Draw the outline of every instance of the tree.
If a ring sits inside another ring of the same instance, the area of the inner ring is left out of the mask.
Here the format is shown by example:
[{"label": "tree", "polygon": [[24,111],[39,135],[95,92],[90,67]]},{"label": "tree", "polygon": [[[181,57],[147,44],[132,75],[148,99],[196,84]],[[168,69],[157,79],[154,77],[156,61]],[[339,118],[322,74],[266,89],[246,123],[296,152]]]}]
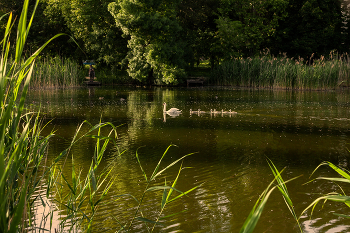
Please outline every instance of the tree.
[{"label": "tree", "polygon": [[127,49],[126,46],[126,39],[121,37],[122,32],[115,24],[112,16],[108,10],[108,5],[111,1],[106,0],[102,1],[98,0],[48,0],[48,9],[54,9],[59,8],[62,15],[68,27],[85,52],[84,59],[94,59],[109,66],[121,65],[121,61],[125,57]]},{"label": "tree", "polygon": [[178,6],[181,0],[152,0],[148,1],[134,0],[119,0],[116,2],[110,3],[108,8],[115,20],[116,24],[122,31],[124,35],[129,38],[128,43],[129,50],[126,58],[128,63],[127,71],[131,77],[142,82],[146,81],[150,84],[155,83],[177,83],[179,78],[184,75],[184,62],[183,58],[184,50],[184,44],[181,38],[182,29],[176,17],[178,10]]},{"label": "tree", "polygon": [[279,21],[286,17],[286,8],[288,4],[288,0],[268,0],[264,1],[256,0],[249,0],[245,1],[237,0],[222,0],[222,4],[219,10],[220,16],[216,21],[218,30],[217,33],[219,44],[218,49],[220,49],[223,57],[227,59],[238,56],[251,56],[256,54],[264,48],[275,35]]},{"label": "tree", "polygon": [[332,50],[342,50],[342,45],[346,35],[343,25],[343,14],[340,1],[336,0],[325,0],[321,1],[313,0],[289,0],[289,4],[287,8],[288,17],[287,17],[280,21],[277,33],[276,40],[270,44],[274,53],[285,52],[290,56],[298,57],[299,56],[306,58],[313,54],[317,57],[328,54]]},{"label": "tree", "polygon": [[218,17],[218,9],[221,3],[217,0],[182,0],[179,6],[179,11],[177,17],[183,30],[182,36],[185,42],[186,40],[185,59],[186,63],[192,68],[196,62],[198,66],[201,59],[210,59],[212,68],[221,55],[217,48],[217,27],[215,21]]}]

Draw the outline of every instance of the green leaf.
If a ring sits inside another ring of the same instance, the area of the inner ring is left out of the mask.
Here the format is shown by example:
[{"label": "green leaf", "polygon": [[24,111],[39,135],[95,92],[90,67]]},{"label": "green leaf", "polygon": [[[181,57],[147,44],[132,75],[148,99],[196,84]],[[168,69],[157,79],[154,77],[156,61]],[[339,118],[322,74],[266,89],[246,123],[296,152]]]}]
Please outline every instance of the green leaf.
[{"label": "green leaf", "polygon": [[141,217],[137,217],[136,219],[143,222],[155,224],[162,225],[164,226],[165,225],[159,222],[153,221],[146,218]]},{"label": "green leaf", "polygon": [[240,233],[252,233],[261,215],[265,205],[270,195],[274,189],[276,187],[274,187],[269,190],[267,189],[263,192],[261,200],[259,198],[255,205],[245,222],[240,231]]},{"label": "green leaf", "polygon": [[[163,209],[167,201],[167,189],[165,189],[164,188],[163,193],[161,204],[161,208]],[[165,182],[164,186],[168,186],[166,184],[166,180],[165,178]]]},{"label": "green leaf", "polygon": [[146,174],[143,168],[139,159],[138,153],[139,147],[136,151],[136,157],[140,167],[142,171],[145,178],[146,182],[148,182],[148,179]]}]

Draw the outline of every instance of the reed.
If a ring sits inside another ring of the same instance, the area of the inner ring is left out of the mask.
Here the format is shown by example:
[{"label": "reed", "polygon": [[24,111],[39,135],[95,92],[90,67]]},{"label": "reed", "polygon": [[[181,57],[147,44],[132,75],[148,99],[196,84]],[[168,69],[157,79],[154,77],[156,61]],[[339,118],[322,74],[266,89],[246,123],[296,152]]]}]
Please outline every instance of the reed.
[{"label": "reed", "polygon": [[248,87],[281,88],[306,90],[311,89],[323,90],[326,89],[333,89],[344,86],[350,86],[350,72],[349,74],[350,63],[349,54],[341,55],[331,53],[327,59],[323,56],[319,59],[315,59],[305,60],[301,58],[295,59],[291,59],[284,56],[275,57],[267,53],[251,58],[238,58],[223,62],[212,70],[209,82],[214,85],[226,85]]},{"label": "reed", "polygon": [[68,58],[54,57],[42,57],[37,60],[35,65],[32,79],[30,84],[30,88],[35,89],[41,88],[64,87],[70,87],[79,86],[84,81],[86,75],[81,65],[74,61]]},{"label": "reed", "polygon": [[[44,159],[48,142],[53,135],[52,133],[45,137],[41,137],[41,125],[39,114],[26,112],[24,104],[30,81],[33,71],[35,59],[49,42],[60,35],[56,35],[35,52],[32,56],[25,60],[22,59],[23,50],[31,25],[38,2],[35,3],[34,9],[29,21],[27,22],[28,7],[29,1],[25,0],[21,14],[18,22],[17,33],[17,39],[13,50],[15,53],[10,55],[11,47],[11,43],[9,37],[13,23],[12,13],[8,14],[8,19],[2,42],[0,66],[0,167],[0,232],[17,232],[20,230],[25,230],[31,223],[31,211],[33,195],[42,179],[42,174],[38,173],[40,167],[45,160]],[[14,58],[10,63],[9,59],[10,56]],[[0,19],[4,19],[4,15]]]},{"label": "reed", "polygon": [[280,171],[277,169],[271,160],[267,159],[270,168],[274,176],[274,180],[270,183],[260,196],[256,202],[249,215],[241,228],[240,233],[251,233],[253,232],[266,204],[268,199],[273,191],[277,188],[280,192],[285,202],[293,217],[296,221],[298,225],[300,232],[304,232],[303,231],[299,222],[299,219],[296,214],[293,203],[290,197],[286,184],[287,183],[299,177],[295,177],[287,181],[284,181],[281,175],[284,169]]},{"label": "reed", "polygon": [[[342,192],[337,192],[333,191],[315,199],[310,205],[303,210],[300,216],[302,216],[307,210],[311,209],[311,216],[313,213],[313,211],[316,206],[320,201],[324,203],[327,201],[338,202],[343,203],[347,206],[350,207],[349,203],[350,201],[350,196],[345,193],[341,186],[338,185],[339,189]],[[349,184],[350,182],[350,171],[341,168],[331,163],[332,162],[325,161],[320,164],[312,173],[310,177],[314,174],[314,172],[322,166],[326,165],[333,169],[340,177],[319,177],[315,179],[319,180],[324,180],[336,183],[340,183]],[[333,213],[334,215],[342,217],[349,219],[350,215],[335,213]]]}]

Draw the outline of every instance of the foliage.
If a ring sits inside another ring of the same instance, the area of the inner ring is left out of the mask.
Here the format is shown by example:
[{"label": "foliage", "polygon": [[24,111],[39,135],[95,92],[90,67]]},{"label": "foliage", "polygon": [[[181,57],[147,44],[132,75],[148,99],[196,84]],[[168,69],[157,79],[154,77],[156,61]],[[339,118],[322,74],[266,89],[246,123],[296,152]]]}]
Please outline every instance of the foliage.
[{"label": "foliage", "polygon": [[0,232],[17,232],[17,229],[26,229],[27,219],[31,219],[31,202],[32,196],[39,183],[42,178],[39,174],[39,168],[45,154],[48,141],[52,134],[50,134],[46,137],[40,137],[41,130],[38,115],[31,113],[25,114],[24,109],[24,103],[33,69],[34,65],[34,60],[43,49],[53,38],[41,47],[31,56],[26,60],[22,59],[24,48],[33,19],[38,2],[34,5],[34,9],[29,21],[27,22],[29,0],[26,0],[19,19],[17,29],[17,38],[12,62],[9,61],[11,41],[10,40],[10,32],[13,24],[12,19],[12,12],[9,15],[2,43],[0,70],[0,102],[1,106],[0,125],[0,196],[2,197],[0,203]]},{"label": "foliage", "polygon": [[[311,214],[312,216],[313,211],[317,204],[321,201],[325,202],[328,201],[344,203],[346,206],[350,207],[350,196],[346,195],[341,187],[339,186],[342,193],[332,192],[324,195],[318,198],[312,202],[309,206],[305,208],[301,214],[301,217],[307,210],[311,209],[312,210]],[[323,162],[315,169],[311,175],[322,166],[327,165],[335,171],[341,176],[341,178],[337,177],[319,177],[315,179],[329,181],[337,183],[339,182],[346,183],[346,184],[350,183],[350,172],[335,165],[330,162],[324,161],[326,162]],[[340,214],[336,213],[332,213],[335,215],[347,218],[349,219],[350,217],[349,215]]]},{"label": "foliage", "polygon": [[258,53],[266,43],[267,40],[271,40],[275,34],[278,22],[287,16],[285,11],[288,4],[288,0],[277,0],[265,1],[251,0],[247,1],[233,0],[224,0],[220,10],[220,16],[216,21],[218,28],[217,32],[220,46],[216,49],[220,49],[222,54],[222,58],[227,58],[238,57],[239,55],[248,56],[252,56]]},{"label": "foliage", "polygon": [[[330,51],[337,50],[340,52],[348,52],[347,37],[349,33],[344,25],[348,13],[341,8],[341,1],[335,0],[315,1],[317,0],[305,0],[301,1],[297,0],[290,0],[286,10],[288,17],[281,19],[277,28],[276,35],[276,40],[272,41],[269,46],[274,53],[285,52],[291,57],[297,57],[301,56],[305,59],[314,54],[317,59],[322,55],[329,54]],[[344,48],[343,43],[346,43]]]},{"label": "foliage", "polygon": [[[42,0],[37,6],[36,20],[32,25],[33,33],[28,36],[24,51],[28,56],[45,42],[45,38],[54,36],[58,32],[67,33],[75,38],[61,37],[48,45],[45,51],[46,56],[72,58],[78,63],[87,59],[94,59],[102,68],[113,70],[111,73],[126,69],[130,77],[143,83],[172,84],[184,82],[183,78],[192,72],[194,65],[208,59],[212,70],[224,60],[252,57],[266,49],[270,50],[272,55],[285,54],[289,58],[318,59],[334,51],[343,54],[349,52],[350,28],[346,26],[349,22],[349,6],[344,2],[336,0],[317,1],[313,0],[269,0],[265,1],[251,0],[246,1],[236,0],[194,0],[150,1],[112,0],[105,1],[91,0]],[[1,0],[0,5],[0,13],[12,12],[15,17],[22,11],[22,0]],[[0,21],[0,33],[5,31],[6,23]],[[29,2],[29,14],[35,3],[34,0]],[[16,34],[11,34],[13,40]]]},{"label": "foliage", "polygon": [[177,83],[177,78],[184,75],[183,66],[184,68],[183,59],[184,48],[179,36],[182,30],[176,18],[176,16],[179,0],[165,1],[139,1],[121,0],[109,4],[109,10],[115,19],[117,27],[120,27],[124,35],[129,37],[128,44],[129,49],[127,58],[128,64],[128,72],[131,77],[140,81],[146,81],[151,84],[155,83]]},{"label": "foliage", "polygon": [[216,85],[227,85],[253,87],[284,88],[301,89],[333,89],[343,85],[348,86],[350,82],[349,77],[350,58],[348,56],[338,55],[331,53],[328,59],[322,56],[320,59],[306,61],[301,58],[297,59],[290,59],[285,56],[276,57],[266,54],[245,59],[234,59],[223,62],[212,71],[210,82]]},{"label": "foliage", "polygon": [[71,59],[67,58],[67,59],[56,57],[52,58],[50,57],[44,58],[46,57],[40,57],[37,61],[34,67],[33,76],[31,79],[30,88],[47,87],[67,87],[78,86],[82,83],[84,78],[87,74],[82,70],[81,66]]},{"label": "foliage", "polygon": [[[275,166],[271,160],[267,159],[267,161],[274,176],[274,179],[263,192],[255,204],[246,220],[241,229],[239,233],[249,233],[253,232],[260,217],[267,201],[271,194],[277,187],[280,192],[285,202],[293,217],[296,221],[299,227],[300,232],[303,232],[297,216],[295,212],[294,207],[286,186],[286,183],[299,177],[291,179],[287,181],[284,181],[281,175],[284,169],[282,171],[278,171],[278,170]],[[273,184],[276,180],[277,184]]]},{"label": "foliage", "polygon": [[216,0],[184,0],[179,4],[179,8],[177,18],[183,30],[182,37],[185,42],[185,50],[184,59],[187,65],[188,65],[187,70],[192,70],[195,64],[198,66],[203,59],[209,59],[212,69],[218,61],[221,55],[215,48],[218,45],[216,36],[217,28],[215,21],[218,17],[218,9],[220,8],[221,2]]},{"label": "foliage", "polygon": [[121,65],[121,60],[126,56],[126,40],[121,37],[121,31],[115,25],[113,17],[108,11],[108,4],[112,1],[95,1],[75,0],[47,0],[49,4],[50,8],[58,7],[68,27],[76,39],[77,39],[81,42],[82,46],[87,53],[82,59],[94,59],[98,62],[113,66]]},{"label": "foliage", "polygon": [[[149,178],[142,166],[138,152],[136,152],[136,157],[144,177],[146,183],[145,188],[140,199],[138,199],[134,196],[129,194],[123,194],[119,197],[128,196],[133,198],[137,202],[137,207],[135,212],[128,223],[122,224],[118,219],[114,217],[116,221],[120,226],[119,232],[121,231],[130,232],[133,228],[132,229],[135,219],[144,223],[145,227],[149,232],[154,232],[156,225],[162,225],[161,220],[168,218],[181,213],[174,213],[168,216],[162,216],[164,210],[167,205],[176,200],[186,195],[202,185],[199,185],[188,190],[184,192],[180,191],[176,187],[181,171],[185,169],[181,165],[179,169],[178,174],[170,186],[165,178],[164,186],[151,186],[154,181],[158,178],[165,172],[176,164],[181,161],[185,158],[193,154],[187,154],[176,160],[171,163],[164,168],[160,170],[160,166],[162,161],[166,155],[168,151],[173,145],[170,145],[165,151],[159,161]],[[162,197],[160,205],[160,211],[157,215],[155,220],[146,219],[141,209],[146,195],[150,192],[154,192],[157,191],[162,191]],[[179,194],[173,198],[172,195],[175,191]]]}]

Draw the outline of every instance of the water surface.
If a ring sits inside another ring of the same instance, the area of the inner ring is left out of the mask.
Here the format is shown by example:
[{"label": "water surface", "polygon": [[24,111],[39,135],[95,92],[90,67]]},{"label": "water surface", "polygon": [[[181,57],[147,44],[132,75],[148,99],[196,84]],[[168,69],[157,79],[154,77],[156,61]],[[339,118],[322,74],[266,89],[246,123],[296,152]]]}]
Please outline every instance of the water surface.
[{"label": "water surface", "polygon": [[[142,173],[135,156],[137,150],[146,173],[150,176],[158,161],[169,145],[177,145],[170,148],[163,162],[163,167],[184,155],[196,152],[184,160],[183,166],[192,168],[182,170],[177,188],[184,191],[201,184],[203,185],[180,200],[169,205],[163,215],[186,211],[164,221],[166,226],[156,230],[166,232],[238,232],[257,199],[273,178],[265,158],[271,159],[279,169],[286,168],[283,174],[285,180],[301,175],[303,176],[291,182],[287,186],[298,214],[320,195],[333,191],[340,192],[339,186],[328,182],[316,181],[303,185],[308,181],[319,176],[336,176],[328,167],[322,167],[310,178],[312,171],[323,161],[328,161],[347,169],[349,160],[350,124],[350,92],[313,92],[258,90],[223,88],[163,88],[95,87],[63,90],[31,91],[27,100],[35,110],[40,106],[46,121],[50,121],[45,133],[55,130],[56,138],[50,143],[49,157],[54,158],[61,151],[67,147],[78,125],[86,120],[92,124],[108,121],[119,127],[117,143],[120,151],[127,150],[120,158],[116,149],[111,147],[107,152],[103,161],[104,166],[111,163],[116,165],[111,174],[117,179],[106,200],[114,200],[116,196],[127,193],[139,198],[145,186]],[[316,208],[310,221],[310,211],[303,215],[301,219],[303,230],[307,232],[342,232],[349,231],[349,221],[332,214],[337,213],[347,214],[348,208],[342,204],[326,203],[323,208]],[[276,190],[268,201],[255,232],[297,232],[298,228],[280,194]],[[94,232],[114,232],[120,228],[112,215],[124,223],[133,212],[136,206],[130,198],[123,198],[112,202],[116,204],[102,205],[96,218]],[[94,149],[94,141],[86,138],[72,150],[76,164],[86,172],[89,168]],[[160,208],[161,195],[150,195],[142,209],[147,218],[154,219]],[[164,180],[173,181],[179,168],[179,164],[157,180],[155,184],[164,185]],[[163,102],[167,102],[167,108],[176,107],[183,111],[178,117],[163,115]],[[142,224],[135,223],[135,232],[147,232]],[[237,114],[222,113],[210,114],[210,109],[218,111],[236,111]],[[190,114],[190,109],[205,111],[201,114]],[[69,167],[65,172],[69,173]]]}]

